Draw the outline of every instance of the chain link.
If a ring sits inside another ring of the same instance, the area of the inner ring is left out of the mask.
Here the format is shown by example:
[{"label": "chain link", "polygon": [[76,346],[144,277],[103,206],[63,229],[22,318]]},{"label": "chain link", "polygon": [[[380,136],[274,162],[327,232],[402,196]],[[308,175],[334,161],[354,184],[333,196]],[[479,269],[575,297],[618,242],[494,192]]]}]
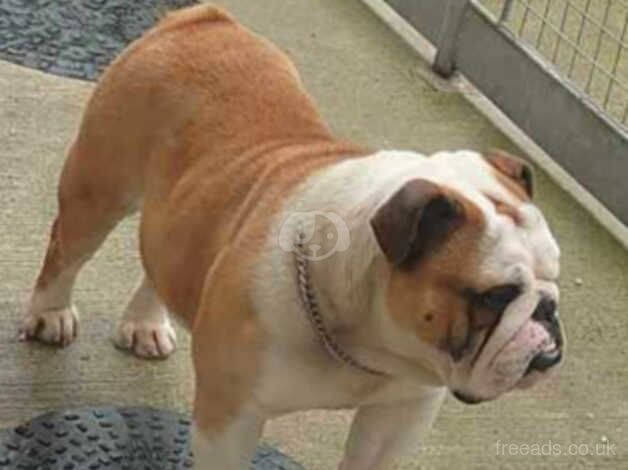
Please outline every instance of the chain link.
[{"label": "chain link", "polygon": [[305,235],[302,230],[297,229],[295,259],[299,297],[303,307],[319,341],[325,350],[335,359],[348,365],[368,373],[381,376],[386,374],[363,364],[343,350],[330,334],[326,327],[313,291],[310,282],[308,266],[308,260],[304,248]]}]

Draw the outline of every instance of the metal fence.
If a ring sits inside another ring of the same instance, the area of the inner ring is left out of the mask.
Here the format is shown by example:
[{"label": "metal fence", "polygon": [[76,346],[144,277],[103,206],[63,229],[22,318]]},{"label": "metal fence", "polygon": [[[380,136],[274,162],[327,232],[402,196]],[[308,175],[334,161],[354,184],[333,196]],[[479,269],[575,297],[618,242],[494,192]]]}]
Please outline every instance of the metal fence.
[{"label": "metal fence", "polygon": [[515,36],[534,48],[564,76],[568,78],[576,87],[602,111],[625,127],[628,121],[628,0],[505,0],[497,1],[483,0],[482,3],[494,13],[500,24],[508,28]]},{"label": "metal fence", "polygon": [[[529,136],[624,223],[628,225],[628,98],[628,0],[382,0],[436,46],[437,52],[433,67],[441,75],[448,76],[457,70],[463,74]],[[363,0],[371,5],[379,0]]]}]

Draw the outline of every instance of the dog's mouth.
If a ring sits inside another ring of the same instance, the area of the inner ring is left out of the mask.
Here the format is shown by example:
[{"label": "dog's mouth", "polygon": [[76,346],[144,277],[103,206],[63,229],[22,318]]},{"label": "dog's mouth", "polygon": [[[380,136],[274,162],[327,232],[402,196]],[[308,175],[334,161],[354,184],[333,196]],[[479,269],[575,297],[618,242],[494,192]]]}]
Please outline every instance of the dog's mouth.
[{"label": "dog's mouth", "polygon": [[[523,377],[534,371],[545,372],[559,363],[562,359],[563,336],[558,316],[557,302],[544,294],[538,302],[531,316],[520,324],[519,328],[514,329],[508,339],[502,343],[492,355],[488,362],[489,369],[500,363],[503,358],[509,359],[523,357],[517,361],[527,362]],[[489,342],[494,330],[489,332],[484,342]]]},{"label": "dog's mouth", "polygon": [[562,361],[562,351],[556,342],[551,342],[534,356],[528,365],[524,376],[529,375],[532,371],[544,372],[557,365]]},{"label": "dog's mouth", "polygon": [[543,373],[559,364],[563,358],[562,347],[562,338],[559,328],[550,328],[542,322],[531,318],[502,346],[490,362],[490,366],[505,373],[508,365],[514,362],[521,365],[514,370],[523,370],[522,378],[534,372]]},{"label": "dog's mouth", "polygon": [[[550,371],[558,366],[563,360],[562,336],[553,329],[548,329],[544,323],[530,318],[506,341],[489,361],[483,371],[474,371],[481,374],[473,381],[476,385],[472,389],[483,389],[484,393],[474,393],[470,391],[452,389],[452,395],[464,404],[476,404],[492,400],[515,389],[525,389],[534,385],[547,376]],[[477,362],[478,351],[473,359]]]},{"label": "dog's mouth", "polygon": [[467,405],[472,405],[481,403],[488,400],[479,398],[467,393],[458,391],[452,391],[453,396],[459,401]]}]

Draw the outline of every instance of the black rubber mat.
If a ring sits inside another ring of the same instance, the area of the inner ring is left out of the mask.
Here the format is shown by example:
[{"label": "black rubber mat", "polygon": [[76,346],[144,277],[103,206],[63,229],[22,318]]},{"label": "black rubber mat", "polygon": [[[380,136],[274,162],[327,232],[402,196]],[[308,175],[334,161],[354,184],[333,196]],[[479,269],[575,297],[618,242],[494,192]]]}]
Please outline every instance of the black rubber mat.
[{"label": "black rubber mat", "polygon": [[29,67],[60,75],[89,80],[94,80],[122,49],[156,22],[164,13],[173,9],[198,3],[197,0],[0,0],[0,58]]},{"label": "black rubber mat", "polygon": [[[0,469],[33,470],[180,470],[193,468],[193,460],[189,446],[189,435],[190,421],[174,412],[145,408],[118,408],[102,407],[88,410],[73,410],[46,414],[12,430],[0,431]],[[275,449],[260,445],[251,467],[254,470],[304,470],[302,467]]]}]

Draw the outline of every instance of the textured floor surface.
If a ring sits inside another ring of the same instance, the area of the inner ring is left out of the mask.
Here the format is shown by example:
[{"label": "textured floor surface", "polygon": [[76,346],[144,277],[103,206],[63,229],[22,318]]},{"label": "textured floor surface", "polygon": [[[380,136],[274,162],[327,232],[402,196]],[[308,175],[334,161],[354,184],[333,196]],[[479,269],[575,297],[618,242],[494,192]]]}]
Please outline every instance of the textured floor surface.
[{"label": "textured floor surface", "polygon": [[167,10],[195,4],[195,0],[0,0],[0,58],[24,65],[60,75],[89,80],[95,79],[111,60],[131,41],[137,38]]},{"label": "textured floor surface", "polygon": [[[184,470],[193,468],[193,458],[190,451],[190,421],[182,415],[168,411],[142,407],[113,408],[109,406],[85,409],[72,409],[44,414],[11,430],[0,430],[0,468],[18,470]],[[305,470],[275,449],[261,445],[254,456],[250,470]]]},{"label": "textured floor surface", "polygon": [[[76,289],[76,302],[83,316],[80,340],[65,351],[17,343],[15,333],[21,308],[43,256],[50,221],[55,211],[55,186],[66,146],[72,138],[91,85],[0,62],[0,333],[0,427],[9,426],[41,412],[66,406],[147,405],[184,411],[190,407],[191,373],[186,340],[173,358],[164,362],[143,362],[113,349],[109,339],[115,321],[139,276],[134,220],[123,223],[84,272]],[[402,462],[401,469],[600,469],[619,470],[628,468],[628,304],[628,255],[594,220],[544,176],[537,171],[537,199],[558,236],[563,252],[561,313],[569,336],[566,366],[555,380],[531,391],[516,394],[486,405],[467,407],[449,399],[431,434]],[[444,148],[513,148],[505,138],[457,94],[435,90],[422,77],[426,66],[357,0],[266,0],[222,0],[242,21],[277,42],[292,56],[325,115],[339,133],[375,147],[412,148],[427,152]],[[277,420],[269,424],[264,438],[312,470],[333,470],[340,456],[351,413],[312,411]],[[552,455],[523,455],[526,446],[554,445]]]}]

